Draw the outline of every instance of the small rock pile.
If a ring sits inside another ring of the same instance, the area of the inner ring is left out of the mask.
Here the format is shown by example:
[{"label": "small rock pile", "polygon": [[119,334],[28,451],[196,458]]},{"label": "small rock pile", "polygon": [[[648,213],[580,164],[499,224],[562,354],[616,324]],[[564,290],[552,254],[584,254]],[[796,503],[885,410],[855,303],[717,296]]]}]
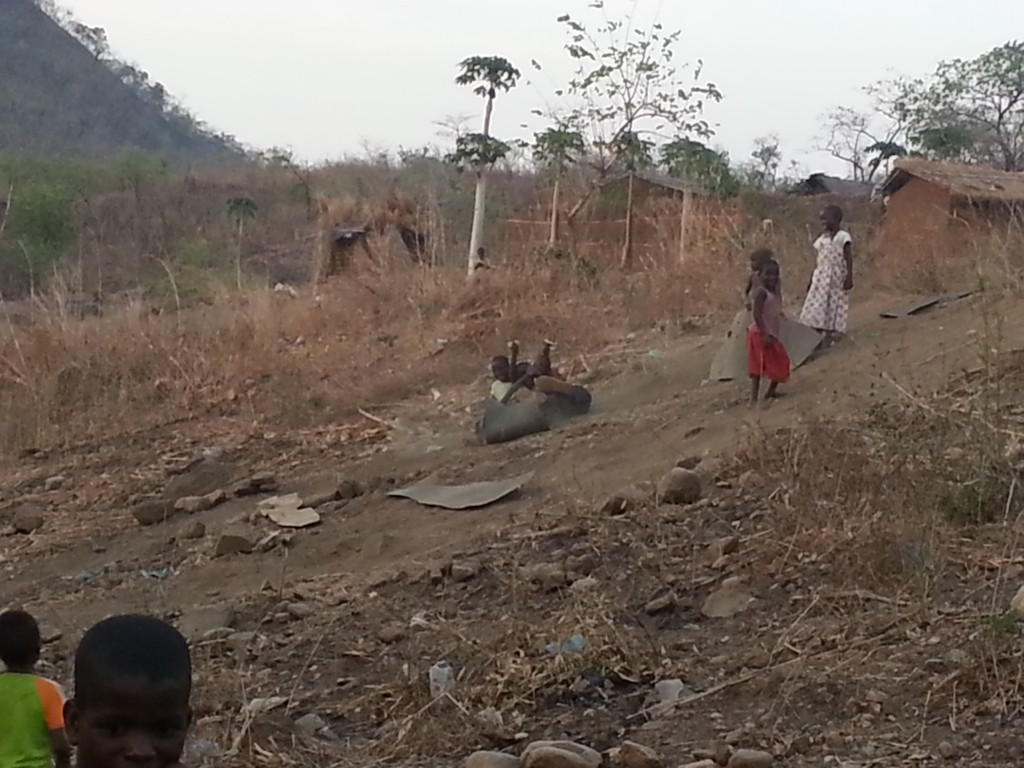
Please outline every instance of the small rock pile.
[{"label": "small rock pile", "polygon": [[[491,751],[481,751],[473,753],[464,761],[464,768],[601,768],[606,756],[611,764],[620,768],[664,768],[666,762],[654,749],[629,740],[603,754],[589,747],[570,741],[536,741],[529,744],[518,757],[507,753]],[[696,750],[693,755],[694,761],[684,764],[680,768],[772,768],[773,756],[767,752],[745,749],[734,750],[721,744],[716,750]]]}]

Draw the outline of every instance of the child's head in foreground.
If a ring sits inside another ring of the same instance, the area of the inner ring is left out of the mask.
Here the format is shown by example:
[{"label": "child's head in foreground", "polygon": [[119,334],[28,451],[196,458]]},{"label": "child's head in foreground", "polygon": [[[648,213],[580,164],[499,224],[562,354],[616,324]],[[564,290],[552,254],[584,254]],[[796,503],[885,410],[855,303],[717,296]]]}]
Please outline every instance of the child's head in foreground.
[{"label": "child's head in foreground", "polygon": [[41,646],[41,634],[36,620],[29,613],[19,610],[11,610],[0,614],[0,660],[9,672],[20,673],[29,673],[39,659]]},{"label": "child's head in foreground", "polygon": [[164,622],[151,617],[127,615],[109,618],[93,626],[84,636],[75,655],[74,696],[65,707],[66,728],[70,740],[77,748],[79,768],[161,768],[178,765],[190,722],[191,660],[187,643],[178,631]]}]

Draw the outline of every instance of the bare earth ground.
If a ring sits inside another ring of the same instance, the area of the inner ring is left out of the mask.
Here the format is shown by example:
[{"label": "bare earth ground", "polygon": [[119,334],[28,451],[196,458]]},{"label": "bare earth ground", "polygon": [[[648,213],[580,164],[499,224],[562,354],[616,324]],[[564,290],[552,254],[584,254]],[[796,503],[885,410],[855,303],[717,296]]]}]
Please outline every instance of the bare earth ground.
[{"label": "bare earth ground", "polygon": [[[839,424],[888,401],[911,402],[943,387],[959,371],[976,368],[988,347],[1024,348],[1024,312],[1011,301],[982,312],[982,299],[972,298],[916,317],[883,321],[878,311],[907,303],[908,296],[878,296],[855,306],[852,337],[796,372],[782,399],[760,414],[744,406],[745,385],[703,383],[722,328],[672,337],[651,331],[588,357],[595,413],[557,431],[500,446],[473,446],[465,439],[485,386],[481,380],[370,414],[380,420],[283,434],[254,433],[240,417],[182,423],[112,441],[27,457],[5,468],[4,508],[32,500],[45,508],[45,523],[36,533],[0,536],[0,607],[23,603],[59,636],[47,650],[48,671],[67,681],[73,644],[89,624],[113,612],[148,611],[197,626],[197,759],[223,751],[242,764],[351,764],[383,761],[449,764],[477,748],[519,750],[529,739],[564,736],[605,750],[628,738],[656,748],[672,766],[719,742],[772,752],[785,765],[1017,765],[1017,680],[986,641],[986,616],[1005,610],[1024,570],[1000,528],[942,532],[943,564],[922,574],[880,541],[894,578],[877,579],[878,562],[852,563],[841,520],[856,511],[832,506],[835,524],[815,547],[780,532],[799,467],[792,436],[797,425]],[[220,534],[241,528],[258,540],[274,526],[253,516],[255,497],[233,499],[211,510],[140,528],[129,511],[132,497],[164,489],[167,469],[213,446],[240,476],[273,474],[281,492],[315,493],[357,480],[366,494],[322,507],[323,524],[270,541],[251,554],[213,556]],[[424,478],[465,483],[527,473],[537,473],[521,496],[489,508],[453,513],[386,497],[387,489]],[[650,490],[682,458],[703,459],[706,499],[692,506],[657,505]],[[757,600],[733,617],[709,618],[701,610],[706,598],[732,576]],[[443,658],[461,675],[453,696],[431,701],[425,672]],[[681,679],[685,698],[667,713],[645,709],[654,682]],[[556,657],[543,648],[579,633],[587,641],[583,654]],[[646,492],[622,514],[610,514],[605,499],[631,488]],[[252,701],[275,695],[288,700],[268,713],[252,714]],[[329,729],[311,736],[294,723],[311,712]],[[476,714],[491,706],[505,723],[484,725]],[[730,555],[714,551],[733,536],[739,545]],[[978,669],[989,671],[992,684],[974,681]],[[45,479],[60,475],[60,488],[45,490]],[[207,533],[189,539],[198,518]],[[985,318],[1002,314],[997,331]]]}]

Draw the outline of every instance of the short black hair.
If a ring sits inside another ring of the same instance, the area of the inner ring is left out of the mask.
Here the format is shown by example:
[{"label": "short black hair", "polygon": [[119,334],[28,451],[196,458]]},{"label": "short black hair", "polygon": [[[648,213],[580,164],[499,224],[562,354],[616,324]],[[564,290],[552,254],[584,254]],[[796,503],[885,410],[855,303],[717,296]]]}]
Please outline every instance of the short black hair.
[{"label": "short black hair", "polygon": [[763,264],[774,259],[774,253],[771,248],[763,247],[759,247],[750,254],[749,259],[753,264]]},{"label": "short black hair", "polygon": [[74,671],[75,698],[79,708],[87,707],[110,682],[130,681],[155,686],[170,684],[181,688],[186,702],[191,691],[192,675],[191,657],[187,642],[178,630],[165,622],[152,617],[137,615],[122,615],[103,620],[86,632],[76,651]]},{"label": "short black hair", "polygon": [[0,614],[0,660],[9,668],[30,666],[38,660],[42,643],[40,630],[37,622],[30,614],[22,610],[11,610]]},{"label": "short black hair", "polygon": [[842,222],[843,218],[843,212],[840,206],[833,204],[829,204],[824,207],[822,211],[822,216],[832,219],[838,222]]}]

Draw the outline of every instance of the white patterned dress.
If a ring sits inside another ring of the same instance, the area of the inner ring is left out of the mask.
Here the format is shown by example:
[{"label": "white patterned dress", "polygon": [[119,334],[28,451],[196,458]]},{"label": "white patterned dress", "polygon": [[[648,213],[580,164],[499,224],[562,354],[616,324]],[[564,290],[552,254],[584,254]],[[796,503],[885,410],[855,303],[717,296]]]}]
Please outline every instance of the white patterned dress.
[{"label": "white patterned dress", "polygon": [[847,268],[844,254],[846,244],[853,242],[850,234],[844,230],[840,230],[833,235],[823,234],[813,244],[818,256],[809,291],[805,300],[800,319],[802,324],[819,330],[842,333],[847,330],[849,299],[848,293],[844,288],[847,275]]}]

